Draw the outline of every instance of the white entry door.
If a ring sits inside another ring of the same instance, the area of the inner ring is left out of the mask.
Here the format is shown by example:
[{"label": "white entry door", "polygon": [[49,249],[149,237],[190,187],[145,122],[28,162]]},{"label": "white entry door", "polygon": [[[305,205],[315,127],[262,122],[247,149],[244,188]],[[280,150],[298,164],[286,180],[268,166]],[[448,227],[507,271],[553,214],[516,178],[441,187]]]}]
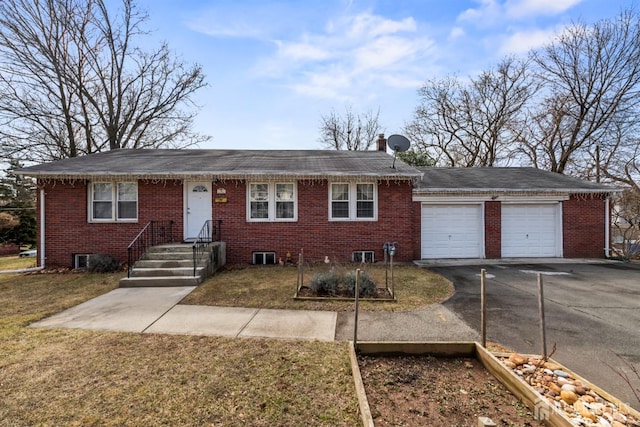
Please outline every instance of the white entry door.
[{"label": "white entry door", "polygon": [[421,258],[425,259],[444,258],[484,258],[484,251],[482,225],[482,206],[478,204],[468,205],[423,204],[421,216]]},{"label": "white entry door", "polygon": [[187,182],[185,188],[186,195],[185,200],[185,218],[184,237],[185,241],[192,241],[196,239],[205,222],[212,219],[212,197],[211,193],[212,189],[211,182],[206,182]]}]

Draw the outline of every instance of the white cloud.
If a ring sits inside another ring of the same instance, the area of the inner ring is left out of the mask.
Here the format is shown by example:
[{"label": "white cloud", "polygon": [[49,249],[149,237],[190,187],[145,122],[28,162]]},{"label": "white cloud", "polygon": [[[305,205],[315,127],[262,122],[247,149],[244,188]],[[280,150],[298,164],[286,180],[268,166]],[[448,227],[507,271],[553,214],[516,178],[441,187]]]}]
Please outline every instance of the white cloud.
[{"label": "white cloud", "polygon": [[278,41],[275,43],[279,46],[278,51],[278,55],[284,59],[290,59],[296,61],[321,61],[329,58],[333,55],[321,46],[317,46],[312,43],[306,42],[301,42],[285,43]]},{"label": "white cloud", "polygon": [[478,0],[479,6],[476,8],[471,8],[467,9],[458,16],[458,22],[470,22],[482,26],[489,26],[499,21],[503,13],[502,6],[495,0]]},{"label": "white cloud", "polygon": [[525,31],[518,31],[508,36],[503,42],[500,48],[501,53],[506,54],[523,54],[532,49],[537,48],[550,43],[557,34],[556,29],[535,29],[537,30]]},{"label": "white cloud", "polygon": [[526,19],[538,16],[550,16],[557,15],[566,11],[585,0],[507,0],[503,3],[498,0],[475,0],[479,3],[477,7],[467,9],[458,16],[458,22],[469,22],[481,27],[486,27],[500,25],[513,20],[519,20]]},{"label": "white cloud", "polygon": [[415,20],[411,17],[398,21],[388,19],[368,13],[363,13],[353,17],[349,16],[341,19],[335,23],[330,23],[327,28],[329,32],[343,32],[349,39],[358,39],[369,38],[404,32],[415,32],[417,28]]},{"label": "white cloud", "polygon": [[505,4],[505,9],[507,16],[518,19],[525,17],[541,15],[555,15],[563,12],[582,2],[584,0],[508,0]]},{"label": "white cloud", "polygon": [[465,36],[466,32],[465,31],[462,27],[457,26],[452,28],[449,34],[449,39],[453,40],[458,39]]},{"label": "white cloud", "polygon": [[190,30],[214,37],[236,38],[243,39],[254,39],[264,41],[275,38],[285,32],[300,29],[305,16],[306,10],[299,5],[289,3],[267,2],[258,0],[243,2],[212,2],[204,7],[190,12],[186,25]]},{"label": "white cloud", "polygon": [[355,50],[355,65],[357,69],[366,70],[374,70],[387,68],[405,60],[410,60],[420,48],[416,43],[409,39],[405,39],[398,37],[382,37],[373,40]]},{"label": "white cloud", "polygon": [[269,33],[265,29],[254,25],[248,22],[244,22],[240,20],[215,23],[212,23],[205,18],[191,21],[187,23],[188,27],[192,30],[206,35],[216,37],[239,38],[243,38],[260,39],[265,37]]},{"label": "white cloud", "polygon": [[[357,96],[371,96],[371,86],[377,89],[389,86],[389,82],[393,82],[394,87],[398,87],[398,80],[391,77],[401,74],[407,74],[408,69],[423,72],[424,68],[414,66],[417,61],[424,60],[426,53],[433,49],[434,43],[427,37],[418,33],[418,27],[414,19],[410,17],[399,20],[392,20],[366,12],[355,15],[342,16],[328,22],[323,31],[295,36],[275,42],[276,49],[273,55],[263,59],[255,66],[255,76],[262,78],[280,79],[282,84],[293,89],[297,93],[309,96],[344,101]],[[416,81],[416,77],[409,77],[402,80]]]}]

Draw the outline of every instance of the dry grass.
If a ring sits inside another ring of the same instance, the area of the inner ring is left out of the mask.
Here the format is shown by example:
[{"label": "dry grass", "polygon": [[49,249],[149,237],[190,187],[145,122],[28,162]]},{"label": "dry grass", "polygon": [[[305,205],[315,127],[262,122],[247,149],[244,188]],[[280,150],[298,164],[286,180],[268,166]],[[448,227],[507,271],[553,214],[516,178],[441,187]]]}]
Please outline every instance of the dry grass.
[{"label": "dry grass", "polygon": [[36,265],[36,257],[23,257],[21,258],[17,256],[5,256],[0,258],[0,271],[7,270],[18,270],[35,267]]},{"label": "dry grass", "polygon": [[[297,269],[293,267],[269,266],[244,266],[227,268],[215,274],[182,301],[181,304],[231,306],[261,308],[345,311],[353,309],[353,301],[302,301],[293,299],[297,282]],[[454,287],[448,280],[425,269],[412,265],[397,265],[394,269],[394,288],[397,302],[360,302],[360,309],[368,311],[398,311],[411,310],[446,300],[454,293]],[[367,265],[366,270],[381,288],[387,283],[391,286],[391,273],[386,273],[383,264]],[[328,267],[323,264],[305,269],[304,283],[308,285],[314,273],[326,271]],[[339,266],[339,273],[360,268],[359,264]]]},{"label": "dry grass", "polygon": [[285,426],[303,425],[350,426],[358,424],[357,405],[346,344],[270,340],[91,332],[87,331],[35,329],[26,327],[29,323],[114,288],[121,275],[76,274],[0,275],[0,375],[2,402],[0,406],[0,426],[36,425],[51,426],[65,425],[144,426],[164,425]]}]

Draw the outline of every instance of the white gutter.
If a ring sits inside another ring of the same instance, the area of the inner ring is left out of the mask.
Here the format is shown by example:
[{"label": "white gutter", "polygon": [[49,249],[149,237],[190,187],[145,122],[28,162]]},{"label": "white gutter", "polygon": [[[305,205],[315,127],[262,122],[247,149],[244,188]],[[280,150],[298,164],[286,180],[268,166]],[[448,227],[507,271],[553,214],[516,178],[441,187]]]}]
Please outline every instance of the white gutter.
[{"label": "white gutter", "polygon": [[610,253],[610,226],[611,228],[610,219],[610,199],[608,196],[605,200],[605,246],[604,250],[605,252],[605,257],[609,258],[611,254]]},{"label": "white gutter", "polygon": [[40,262],[39,267],[44,268],[45,264],[45,192],[44,188],[40,190],[40,244],[38,248],[38,252],[40,256]]}]

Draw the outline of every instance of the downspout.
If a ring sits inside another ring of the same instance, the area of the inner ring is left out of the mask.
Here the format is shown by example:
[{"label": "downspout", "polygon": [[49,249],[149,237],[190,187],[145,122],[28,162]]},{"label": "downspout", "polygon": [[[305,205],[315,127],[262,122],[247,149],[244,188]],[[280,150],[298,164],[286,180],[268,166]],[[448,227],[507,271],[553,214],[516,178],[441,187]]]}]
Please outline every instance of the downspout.
[{"label": "downspout", "polygon": [[611,227],[610,220],[610,197],[606,197],[605,202],[605,247],[604,249],[606,258],[610,258],[610,225]]},{"label": "downspout", "polygon": [[45,264],[45,191],[43,187],[40,191],[40,244],[38,248],[38,252],[40,256],[40,260],[39,267],[44,268]]}]

